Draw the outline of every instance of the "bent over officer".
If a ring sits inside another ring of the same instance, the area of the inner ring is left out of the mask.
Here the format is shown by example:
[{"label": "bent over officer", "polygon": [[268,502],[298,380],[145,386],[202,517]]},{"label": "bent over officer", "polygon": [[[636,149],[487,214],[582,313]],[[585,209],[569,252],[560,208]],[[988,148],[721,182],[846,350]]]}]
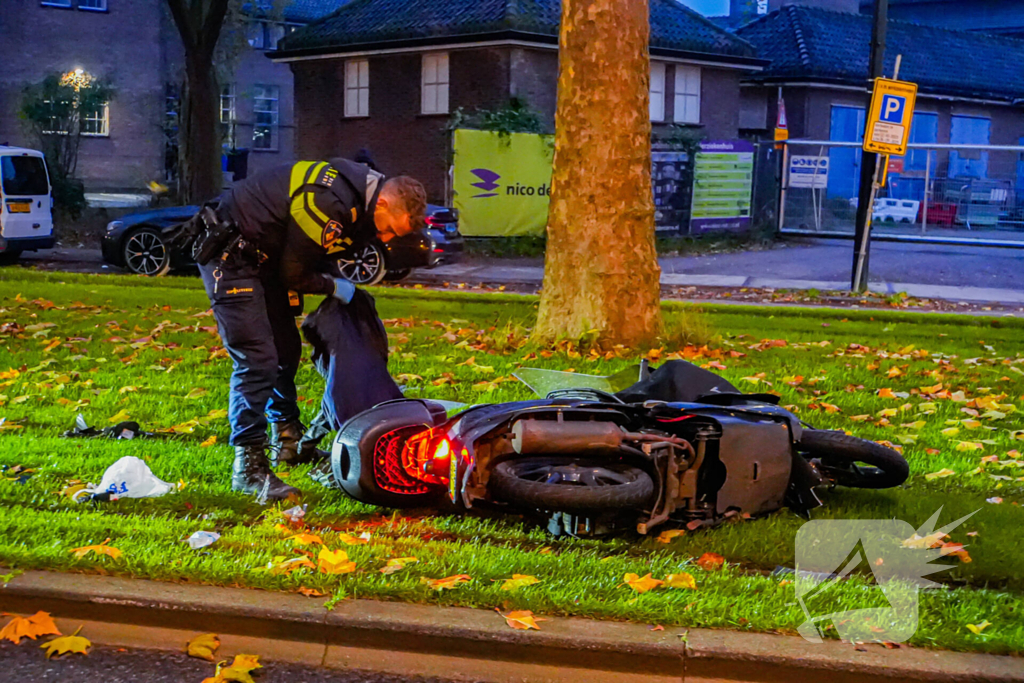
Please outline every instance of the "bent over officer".
[{"label": "bent over officer", "polygon": [[[301,356],[301,342],[289,293],[330,295],[348,304],[356,289],[341,277],[335,261],[348,250],[362,247],[375,237],[385,242],[413,231],[423,223],[426,206],[425,188],[417,181],[406,176],[388,179],[364,165],[337,158],[328,162],[302,162],[261,172],[241,182],[187,223],[171,230],[172,245],[192,245],[224,346],[234,363],[229,402],[232,446],[236,447],[231,487],[264,500],[279,500],[299,493],[273,474],[267,454],[268,446],[278,462],[297,462],[301,459],[299,443],[303,433],[294,380]],[[274,432],[271,443],[267,439],[268,417]]]}]

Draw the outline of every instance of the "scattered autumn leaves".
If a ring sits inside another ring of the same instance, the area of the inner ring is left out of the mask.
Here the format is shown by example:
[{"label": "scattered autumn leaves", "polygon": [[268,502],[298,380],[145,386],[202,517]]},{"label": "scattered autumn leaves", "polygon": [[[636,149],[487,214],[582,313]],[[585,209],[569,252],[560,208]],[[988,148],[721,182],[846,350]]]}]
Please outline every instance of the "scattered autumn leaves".
[{"label": "scattered autumn leaves", "polygon": [[41,645],[47,659],[55,655],[59,656],[70,653],[87,654],[92,644],[87,638],[78,635],[81,630],[81,626],[71,636],[62,636],[49,613],[40,611],[30,616],[23,617],[7,613],[0,615],[11,618],[0,631],[0,640],[7,640],[17,645],[24,639],[35,640],[44,635],[56,635],[57,637]]}]

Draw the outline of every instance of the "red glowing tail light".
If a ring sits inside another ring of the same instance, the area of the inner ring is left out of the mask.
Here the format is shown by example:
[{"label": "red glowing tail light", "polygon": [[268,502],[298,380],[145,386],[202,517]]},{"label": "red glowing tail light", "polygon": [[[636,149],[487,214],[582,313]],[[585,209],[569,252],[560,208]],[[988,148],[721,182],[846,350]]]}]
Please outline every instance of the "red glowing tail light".
[{"label": "red glowing tail light", "polygon": [[449,478],[449,474],[453,452],[452,444],[444,433],[436,430],[427,430],[413,436],[407,440],[401,454],[401,465],[407,475],[417,480],[429,483],[447,485]]}]

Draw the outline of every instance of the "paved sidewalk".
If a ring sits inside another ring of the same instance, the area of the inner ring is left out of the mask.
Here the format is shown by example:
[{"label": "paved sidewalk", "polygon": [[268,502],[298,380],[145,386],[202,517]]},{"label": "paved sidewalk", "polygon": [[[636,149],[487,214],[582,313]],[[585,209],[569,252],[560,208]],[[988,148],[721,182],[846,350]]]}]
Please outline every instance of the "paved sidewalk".
[{"label": "paved sidewalk", "polygon": [[[849,282],[834,280],[812,280],[740,275],[724,275],[670,272],[662,271],[661,284],[667,286],[722,287],[791,290],[850,291]],[[413,281],[434,283],[447,281],[504,284],[525,284],[540,285],[543,280],[543,266],[511,266],[482,263],[457,263],[415,272]],[[1015,305],[1024,305],[1024,290],[908,283],[904,282],[872,282],[869,287],[871,291],[883,294],[893,294],[904,292],[915,298]]]}]

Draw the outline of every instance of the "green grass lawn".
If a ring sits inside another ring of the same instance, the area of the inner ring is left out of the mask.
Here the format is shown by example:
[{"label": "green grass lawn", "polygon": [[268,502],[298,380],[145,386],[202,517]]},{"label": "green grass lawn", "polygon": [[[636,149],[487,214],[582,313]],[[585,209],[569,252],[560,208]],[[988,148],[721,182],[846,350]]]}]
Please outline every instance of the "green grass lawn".
[{"label": "green grass lawn", "polygon": [[[76,275],[0,269],[0,419],[0,467],[0,563],[8,567],[93,572],[290,591],[312,588],[337,599],[355,596],[620,619],[650,623],[793,633],[804,618],[791,583],[767,573],[778,565],[793,566],[793,539],[803,520],[788,511],[675,538],[669,545],[634,535],[599,541],[551,540],[541,529],[519,518],[398,513],[363,505],[313,484],[298,467],[285,475],[305,493],[310,527],[330,549],[346,549],[358,569],[348,575],[326,575],[305,568],[288,574],[266,570],[276,557],[302,558],[280,528],[282,506],[265,508],[229,490],[228,424],[223,416],[230,370],[198,279]],[[917,527],[942,505],[941,524],[980,509],[951,539],[965,544],[972,560],[938,575],[946,586],[924,594],[916,645],[1005,653],[1024,651],[1022,466],[1024,389],[1024,326],[1017,320],[904,313],[710,306],[702,311],[669,305],[667,318],[719,335],[695,363],[720,362],[723,375],[743,389],[777,392],[806,422],[900,445],[911,465],[911,479],[899,489],[878,492],[843,490],[829,491],[813,519],[902,519]],[[636,357],[603,358],[565,348],[552,353],[520,344],[535,315],[535,298],[386,289],[375,292],[392,344],[391,371],[414,395],[467,402],[524,399],[531,394],[509,376],[520,365],[609,375],[637,361]],[[158,499],[77,505],[60,493],[71,480],[98,481],[105,468],[124,454],[141,457],[165,480],[184,483],[183,490]],[[130,417],[150,429],[178,428],[168,440],[111,441],[62,439],[79,412],[97,428]],[[665,575],[692,572],[697,590],[663,589],[637,594],[623,584],[624,573]],[[306,419],[314,416],[322,383],[307,363],[297,377]],[[864,606],[866,581],[845,581],[832,598],[838,606]],[[107,540],[124,555],[75,559],[68,550]],[[217,530],[223,537],[210,548],[193,552],[183,541],[199,529]],[[450,591],[436,592],[420,580],[467,573],[473,580]],[[692,560],[707,551],[727,558],[725,570],[705,573]],[[500,583],[514,573],[534,575],[542,582],[510,593]],[[378,571],[389,558],[416,557],[419,561],[389,576]],[[347,547],[342,537],[365,532],[371,542]],[[992,624],[976,636],[966,626],[987,620]],[[11,469],[19,465],[36,471],[25,481]],[[659,353],[663,359],[681,350],[670,345]]]}]

